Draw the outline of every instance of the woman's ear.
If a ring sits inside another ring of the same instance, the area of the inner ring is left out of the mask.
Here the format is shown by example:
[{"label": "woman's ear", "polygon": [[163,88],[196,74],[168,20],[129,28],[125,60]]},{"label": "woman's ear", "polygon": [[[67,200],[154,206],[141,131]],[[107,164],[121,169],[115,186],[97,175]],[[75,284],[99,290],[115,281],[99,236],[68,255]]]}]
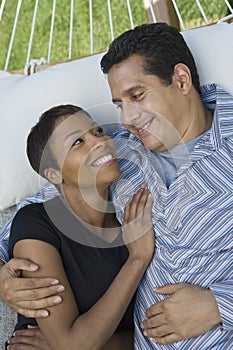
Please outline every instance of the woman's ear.
[{"label": "woman's ear", "polygon": [[58,185],[62,183],[62,175],[60,170],[52,168],[48,168],[44,170],[44,174],[47,179],[52,183],[56,185]]},{"label": "woman's ear", "polygon": [[177,84],[180,89],[181,89],[183,94],[186,95],[190,90],[192,86],[192,80],[191,73],[189,69],[186,65],[182,63],[179,63],[175,65],[174,70],[173,78]]}]

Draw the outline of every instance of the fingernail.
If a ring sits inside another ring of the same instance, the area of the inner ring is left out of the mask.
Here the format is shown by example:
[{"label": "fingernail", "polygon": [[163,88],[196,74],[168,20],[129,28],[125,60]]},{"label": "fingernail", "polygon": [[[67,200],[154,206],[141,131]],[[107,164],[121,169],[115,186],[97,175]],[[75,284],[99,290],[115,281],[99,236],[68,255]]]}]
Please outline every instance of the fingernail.
[{"label": "fingernail", "polygon": [[143,333],[146,337],[148,335],[147,332],[148,331],[144,331]]},{"label": "fingernail", "polygon": [[54,303],[56,304],[61,302],[62,300],[63,299],[59,296],[56,296],[53,300]]},{"label": "fingernail", "polygon": [[57,289],[58,292],[61,292],[65,290],[65,287],[61,285],[61,287],[60,285]]},{"label": "fingernail", "polygon": [[40,311],[39,313],[41,317],[45,317],[49,316],[49,312],[45,310]]},{"label": "fingernail", "polygon": [[142,323],[140,324],[142,325],[140,325],[143,330],[144,328],[144,327]]},{"label": "fingernail", "polygon": [[51,281],[51,285],[55,285],[59,283],[59,280],[56,279]]},{"label": "fingernail", "polygon": [[37,265],[32,263],[32,264],[29,265],[29,269],[33,271],[34,271],[38,269],[38,266]]}]

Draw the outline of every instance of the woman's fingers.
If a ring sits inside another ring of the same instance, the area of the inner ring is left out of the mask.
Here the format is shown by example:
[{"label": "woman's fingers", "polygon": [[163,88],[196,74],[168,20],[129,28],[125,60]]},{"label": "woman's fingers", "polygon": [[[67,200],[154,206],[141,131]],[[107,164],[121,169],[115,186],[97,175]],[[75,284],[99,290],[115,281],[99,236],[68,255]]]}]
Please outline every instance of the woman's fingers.
[{"label": "woman's fingers", "polygon": [[124,224],[128,223],[132,221],[136,218],[137,218],[140,213],[142,213],[146,203],[148,195],[148,191],[146,186],[143,186],[138,192],[134,194],[127,204],[126,204],[124,216]]}]

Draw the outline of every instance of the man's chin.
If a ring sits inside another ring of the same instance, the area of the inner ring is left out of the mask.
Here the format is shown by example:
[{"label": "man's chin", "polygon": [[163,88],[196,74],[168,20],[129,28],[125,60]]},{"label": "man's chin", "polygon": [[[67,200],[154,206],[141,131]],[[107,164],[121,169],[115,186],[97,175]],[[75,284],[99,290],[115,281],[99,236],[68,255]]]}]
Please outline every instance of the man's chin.
[{"label": "man's chin", "polygon": [[146,148],[150,150],[155,152],[159,152],[163,147],[159,142],[158,144],[158,141],[154,139],[151,139],[147,137],[148,138],[139,138],[140,140]]}]

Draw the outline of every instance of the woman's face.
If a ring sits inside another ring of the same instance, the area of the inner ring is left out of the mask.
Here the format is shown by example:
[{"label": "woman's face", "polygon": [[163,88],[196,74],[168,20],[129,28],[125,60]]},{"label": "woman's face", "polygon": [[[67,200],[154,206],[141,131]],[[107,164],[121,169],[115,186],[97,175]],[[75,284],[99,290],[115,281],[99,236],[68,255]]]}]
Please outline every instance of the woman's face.
[{"label": "woman's face", "polygon": [[117,162],[115,144],[108,136],[104,134],[102,128],[92,120],[90,116],[85,111],[81,111],[73,115],[65,117],[59,122],[52,135],[50,146],[61,170],[62,180],[63,186],[85,188],[89,189],[95,187],[99,189],[104,186],[108,185],[118,177],[120,173]]}]

